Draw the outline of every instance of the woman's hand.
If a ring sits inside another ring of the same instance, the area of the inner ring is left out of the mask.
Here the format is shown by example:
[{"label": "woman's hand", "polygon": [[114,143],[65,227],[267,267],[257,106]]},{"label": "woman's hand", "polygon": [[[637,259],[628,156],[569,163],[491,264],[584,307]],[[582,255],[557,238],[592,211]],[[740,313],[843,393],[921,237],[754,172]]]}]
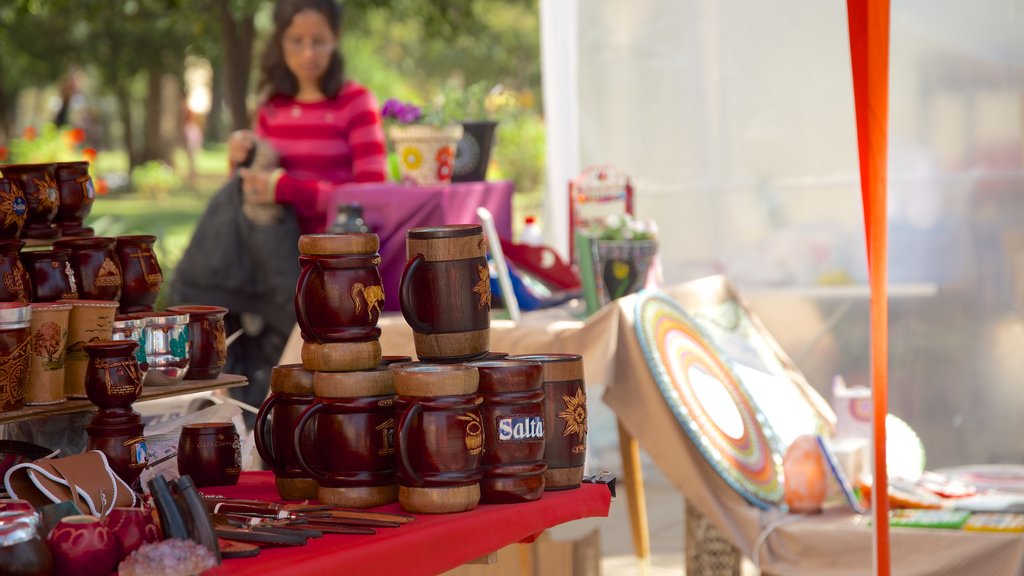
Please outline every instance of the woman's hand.
[{"label": "woman's hand", "polygon": [[244,162],[251,149],[255,144],[255,139],[251,130],[239,130],[232,133],[227,141],[228,149],[229,168],[233,169]]},{"label": "woman's hand", "polygon": [[272,172],[254,168],[239,168],[238,173],[241,178],[245,204],[254,205],[275,204],[275,188],[277,182],[284,170],[278,169]]}]

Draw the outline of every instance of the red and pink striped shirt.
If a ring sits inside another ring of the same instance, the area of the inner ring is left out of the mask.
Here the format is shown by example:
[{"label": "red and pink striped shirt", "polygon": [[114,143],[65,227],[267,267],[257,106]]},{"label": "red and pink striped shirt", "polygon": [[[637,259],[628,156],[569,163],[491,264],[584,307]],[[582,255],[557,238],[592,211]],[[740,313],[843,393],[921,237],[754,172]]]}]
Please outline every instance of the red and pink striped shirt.
[{"label": "red and pink striped shirt", "polygon": [[276,202],[294,205],[302,233],[319,233],[326,229],[326,216],[319,208],[321,195],[336,185],[353,182],[377,182],[386,180],[386,148],[378,105],[372,93],[364,87],[353,82],[346,82],[335,97],[312,103],[297,102],[286,96],[274,96],[259,109],[255,129],[256,135],[270,143],[280,156],[280,164],[286,173],[278,180],[275,190]]}]

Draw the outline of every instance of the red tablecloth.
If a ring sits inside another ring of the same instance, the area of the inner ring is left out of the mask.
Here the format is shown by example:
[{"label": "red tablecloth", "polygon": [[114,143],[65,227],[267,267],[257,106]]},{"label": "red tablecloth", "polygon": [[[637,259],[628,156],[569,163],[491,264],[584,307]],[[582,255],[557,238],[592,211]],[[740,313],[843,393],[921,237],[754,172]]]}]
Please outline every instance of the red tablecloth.
[{"label": "red tablecloth", "polygon": [[492,213],[499,236],[511,241],[511,199],[515,184],[509,181],[456,183],[443,186],[419,186],[389,183],[371,184],[351,184],[339,186],[321,198],[323,211],[328,215],[329,227],[339,205],[359,203],[363,208],[364,220],[369,228],[380,236],[381,246],[379,251],[382,261],[379,267],[385,293],[385,310],[399,311],[398,290],[401,276],[406,260],[405,233],[409,228],[447,224],[480,223],[475,211],[479,207],[485,207]]},{"label": "red tablecloth", "polygon": [[[604,485],[584,484],[580,489],[547,493],[537,502],[511,505],[482,505],[470,512],[441,515],[417,515],[416,520],[398,528],[379,529],[376,535],[325,535],[318,539],[310,539],[304,547],[267,548],[254,558],[225,560],[222,566],[206,574],[286,574],[298,576],[326,573],[348,576],[369,575],[425,575],[438,574],[495,551],[509,544],[529,539],[549,527],[585,517],[607,516],[610,504],[610,492]],[[204,493],[239,498],[278,500],[271,472],[245,472],[236,486],[203,489]],[[400,506],[394,504],[376,509],[382,511],[401,512]]]}]

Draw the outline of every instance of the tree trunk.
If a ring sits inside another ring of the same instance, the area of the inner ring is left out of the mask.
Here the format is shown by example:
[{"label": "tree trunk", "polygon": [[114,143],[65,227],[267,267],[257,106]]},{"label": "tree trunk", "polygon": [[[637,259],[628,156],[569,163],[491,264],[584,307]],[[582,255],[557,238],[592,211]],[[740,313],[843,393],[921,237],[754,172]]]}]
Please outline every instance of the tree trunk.
[{"label": "tree trunk", "polygon": [[120,118],[123,128],[124,147],[127,153],[129,162],[128,170],[130,175],[132,169],[139,164],[138,154],[135,150],[135,145],[133,133],[134,129],[131,112],[132,102],[127,85],[117,84],[114,90],[117,101]]},{"label": "tree trunk", "polygon": [[231,129],[236,130],[249,128],[250,124],[246,102],[252,58],[252,51],[255,33],[254,18],[253,14],[249,13],[236,17],[229,8],[229,0],[217,0],[220,15],[222,32],[222,63],[221,70],[224,74],[224,85],[226,101],[231,115]]},{"label": "tree trunk", "polygon": [[225,119],[223,114],[224,98],[224,74],[223,57],[218,57],[216,62],[211,62],[212,73],[211,82],[211,107],[206,120],[204,138],[205,142],[222,142],[226,141],[224,126]]},{"label": "tree trunk", "polygon": [[163,94],[162,85],[162,74],[157,70],[151,69],[146,72],[147,80],[147,94],[144,107],[143,143],[140,161],[144,163],[151,160],[167,160],[166,148],[161,137],[161,118]]}]

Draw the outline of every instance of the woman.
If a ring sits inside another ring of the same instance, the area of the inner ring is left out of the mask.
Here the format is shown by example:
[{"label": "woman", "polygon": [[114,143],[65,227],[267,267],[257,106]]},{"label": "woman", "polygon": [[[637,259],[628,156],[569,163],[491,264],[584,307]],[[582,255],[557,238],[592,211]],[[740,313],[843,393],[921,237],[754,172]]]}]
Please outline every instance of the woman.
[{"label": "woman", "polygon": [[274,11],[275,32],[263,55],[261,87],[267,97],[258,111],[254,131],[238,131],[229,139],[229,158],[233,166],[241,164],[249,153],[255,137],[268,141],[279,154],[281,168],[272,172],[253,168],[240,168],[246,204],[288,204],[293,205],[303,234],[323,232],[327,224],[326,215],[319,210],[320,196],[337,185],[352,182],[377,182],[386,180],[386,149],[379,111],[375,98],[366,88],[343,78],[343,59],[337,48],[340,35],[341,9],[334,0],[279,0]]}]

